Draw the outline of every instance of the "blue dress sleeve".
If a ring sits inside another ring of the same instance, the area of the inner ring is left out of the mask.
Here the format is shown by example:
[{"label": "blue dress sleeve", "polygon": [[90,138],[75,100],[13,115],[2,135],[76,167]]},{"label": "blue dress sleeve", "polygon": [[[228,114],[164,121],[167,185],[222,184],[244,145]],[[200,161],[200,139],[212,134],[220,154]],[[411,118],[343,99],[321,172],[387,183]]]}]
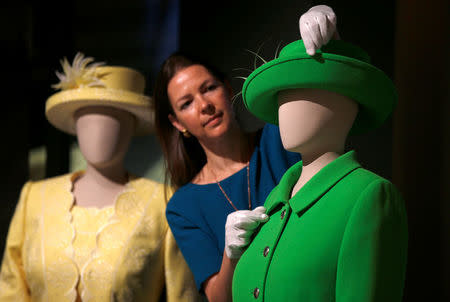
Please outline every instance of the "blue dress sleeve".
[{"label": "blue dress sleeve", "polygon": [[[182,209],[175,206],[174,200],[170,201],[166,210],[166,215],[169,225],[177,243],[194,276],[195,282],[198,290],[201,291],[203,282],[211,276],[219,271],[222,263],[222,252],[218,249],[215,238],[209,233],[204,230],[197,224],[190,220],[195,217],[190,217],[189,213],[193,211],[192,209]],[[188,204],[184,202],[180,204]]]}]

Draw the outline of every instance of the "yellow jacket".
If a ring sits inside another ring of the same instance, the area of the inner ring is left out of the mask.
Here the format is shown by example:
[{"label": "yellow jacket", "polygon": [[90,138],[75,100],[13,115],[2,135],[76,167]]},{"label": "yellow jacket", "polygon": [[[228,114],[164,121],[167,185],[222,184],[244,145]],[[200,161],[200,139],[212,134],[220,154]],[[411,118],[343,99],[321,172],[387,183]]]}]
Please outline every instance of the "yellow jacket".
[{"label": "yellow jacket", "polygon": [[[76,301],[78,296],[84,301],[158,301],[161,295],[166,295],[169,302],[178,301],[196,301],[200,298],[195,288],[192,275],[176,245],[165,218],[164,186],[150,180],[141,178],[133,178],[128,182],[124,191],[116,200],[113,214],[106,225],[97,233],[96,247],[90,259],[83,269],[78,268],[73,258],[73,241],[76,235],[76,231],[72,224],[71,209],[74,203],[72,192],[73,179],[78,175],[75,173],[37,182],[29,182],[23,187],[19,201],[9,229],[0,275],[0,301],[48,301],[53,302]],[[78,282],[83,282],[83,293],[77,293]]]}]

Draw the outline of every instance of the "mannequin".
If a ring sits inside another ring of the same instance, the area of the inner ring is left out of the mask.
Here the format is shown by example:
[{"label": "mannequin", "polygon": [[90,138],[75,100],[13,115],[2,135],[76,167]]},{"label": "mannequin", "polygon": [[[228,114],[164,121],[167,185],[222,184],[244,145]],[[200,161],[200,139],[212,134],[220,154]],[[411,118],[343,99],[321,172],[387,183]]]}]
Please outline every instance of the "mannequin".
[{"label": "mannequin", "polygon": [[128,180],[128,176],[123,164],[124,158],[133,134],[134,128],[134,118],[129,112],[109,107],[93,106],[80,109],[75,114],[77,136],[81,151],[87,163],[86,173],[75,182],[73,191],[77,205],[87,207],[96,207],[100,208],[113,205],[116,196],[125,189],[125,184]]},{"label": "mannequin", "polygon": [[150,98],[144,95],[145,78],[134,69],[92,63],[93,59],[77,54],[71,67],[67,60],[62,61],[64,73],[57,73],[61,82],[53,86],[61,90],[50,97],[46,104],[46,115],[50,123],[62,131],[77,136],[81,151],[87,162],[86,170],[36,182],[28,182],[23,188],[10,228],[0,274],[0,301],[159,301],[163,296],[169,301],[195,301],[199,299],[190,271],[176,245],[165,218],[164,186],[150,180],[131,175],[124,168],[123,161],[133,135],[149,134],[152,130]]},{"label": "mannequin", "polygon": [[269,195],[264,205],[269,219],[263,226],[241,258],[236,268],[233,280],[233,300],[241,301],[401,301],[406,265],[407,237],[406,214],[402,197],[393,184],[379,176],[363,168],[357,161],[354,151],[344,153],[345,142],[349,133],[363,132],[378,127],[391,111],[396,101],[395,89],[384,73],[368,63],[368,56],[360,49],[342,41],[332,41],[314,57],[307,55],[302,41],[296,41],[285,47],[278,58],[264,65],[251,74],[244,85],[243,92],[244,100],[250,111],[268,122],[279,124],[281,138],[284,148],[302,154],[302,160],[290,168]]},{"label": "mannequin", "polygon": [[[358,107],[356,102],[345,96],[330,91],[315,89],[291,89],[280,91],[278,95],[280,133],[284,148],[292,152],[296,152],[302,155],[303,166],[301,174],[291,193],[291,197],[295,195],[318,171],[344,153],[344,149],[346,138],[356,116]],[[302,128],[302,132],[297,130]]]}]

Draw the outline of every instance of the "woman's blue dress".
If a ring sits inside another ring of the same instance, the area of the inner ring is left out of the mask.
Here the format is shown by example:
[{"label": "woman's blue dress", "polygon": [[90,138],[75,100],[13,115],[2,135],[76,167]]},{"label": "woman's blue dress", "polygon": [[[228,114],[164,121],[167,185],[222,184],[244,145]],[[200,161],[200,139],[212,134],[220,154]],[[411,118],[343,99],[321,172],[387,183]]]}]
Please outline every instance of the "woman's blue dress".
[{"label": "woman's blue dress", "polygon": [[[216,183],[200,185],[189,183],[177,190],[169,201],[166,212],[167,219],[178,245],[194,275],[197,287],[200,290],[204,281],[220,270],[222,261],[225,242],[225,225],[228,214],[232,213],[234,209],[227,200]],[[260,132],[255,149],[251,157],[249,165],[249,174],[251,194],[251,205],[253,209],[264,204],[267,196],[277,184],[288,168],[301,159],[299,154],[286,151],[283,147],[280,136],[278,126],[267,124]],[[248,196],[247,169],[244,168],[219,183],[238,210],[248,210]]]}]

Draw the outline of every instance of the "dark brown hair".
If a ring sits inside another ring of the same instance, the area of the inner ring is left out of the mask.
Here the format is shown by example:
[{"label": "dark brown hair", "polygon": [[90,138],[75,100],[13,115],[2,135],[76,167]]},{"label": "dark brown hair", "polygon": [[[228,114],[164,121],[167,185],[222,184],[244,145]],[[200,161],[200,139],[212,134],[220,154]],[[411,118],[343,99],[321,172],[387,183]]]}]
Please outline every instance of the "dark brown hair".
[{"label": "dark brown hair", "polygon": [[218,80],[225,84],[226,78],[224,74],[206,62],[189,55],[178,52],[173,54],[163,63],[156,80],[154,91],[155,126],[157,136],[161,144],[165,160],[165,184],[170,185],[177,189],[191,181],[199,172],[206,162],[206,156],[201,146],[195,137],[186,138],[172,125],[168,118],[169,113],[175,115],[169,99],[167,89],[170,81],[178,71],[193,65],[202,65]]}]

